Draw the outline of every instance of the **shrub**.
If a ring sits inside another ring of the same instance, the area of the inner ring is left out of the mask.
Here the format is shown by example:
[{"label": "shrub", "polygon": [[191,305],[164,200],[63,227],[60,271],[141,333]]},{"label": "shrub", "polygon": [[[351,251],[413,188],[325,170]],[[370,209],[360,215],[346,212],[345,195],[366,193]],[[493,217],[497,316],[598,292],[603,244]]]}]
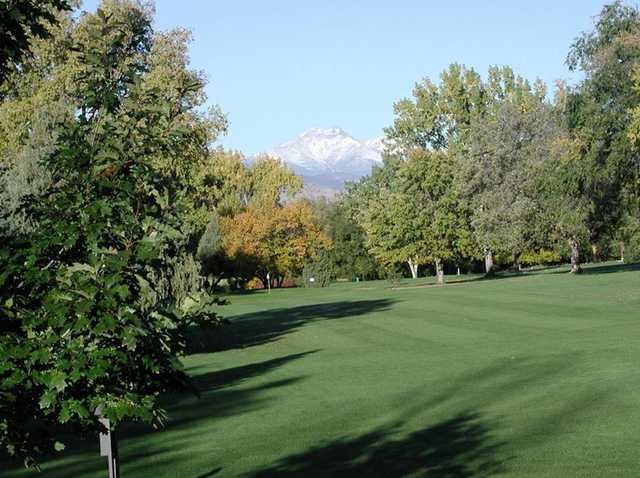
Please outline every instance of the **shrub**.
[{"label": "shrub", "polygon": [[537,251],[528,251],[522,254],[519,259],[520,264],[525,266],[544,265],[548,265],[560,263],[562,260],[560,253],[550,250],[545,249],[541,249]]},{"label": "shrub", "polygon": [[303,271],[303,281],[305,287],[327,287],[330,283],[331,277],[333,274],[333,267],[329,255],[326,251],[322,251],[315,260],[312,261],[305,264]]}]

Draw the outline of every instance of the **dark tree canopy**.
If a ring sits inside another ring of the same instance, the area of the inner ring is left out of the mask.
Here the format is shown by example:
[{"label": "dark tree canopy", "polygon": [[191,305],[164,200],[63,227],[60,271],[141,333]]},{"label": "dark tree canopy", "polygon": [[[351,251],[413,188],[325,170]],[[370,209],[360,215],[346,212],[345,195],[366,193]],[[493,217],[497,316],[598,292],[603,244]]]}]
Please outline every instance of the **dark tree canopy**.
[{"label": "dark tree canopy", "polygon": [[0,0],[0,84],[5,80],[8,74],[29,52],[31,38],[45,38],[49,35],[48,24],[56,22],[55,11],[70,10],[70,3],[66,0]]}]

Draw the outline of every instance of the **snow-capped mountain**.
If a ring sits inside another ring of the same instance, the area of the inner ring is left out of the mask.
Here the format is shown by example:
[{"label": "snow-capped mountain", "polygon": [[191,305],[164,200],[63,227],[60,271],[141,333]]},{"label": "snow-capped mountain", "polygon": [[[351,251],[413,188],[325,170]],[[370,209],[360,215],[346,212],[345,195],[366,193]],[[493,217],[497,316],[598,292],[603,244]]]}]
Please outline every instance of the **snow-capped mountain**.
[{"label": "snow-capped mountain", "polygon": [[342,190],[345,181],[356,180],[370,173],[373,165],[378,164],[382,161],[381,157],[384,147],[382,138],[376,138],[365,140],[358,140],[339,128],[313,128],[304,132],[294,139],[290,141],[272,148],[265,153],[278,157],[288,164],[295,172],[303,177],[306,183],[313,187],[337,191]]}]

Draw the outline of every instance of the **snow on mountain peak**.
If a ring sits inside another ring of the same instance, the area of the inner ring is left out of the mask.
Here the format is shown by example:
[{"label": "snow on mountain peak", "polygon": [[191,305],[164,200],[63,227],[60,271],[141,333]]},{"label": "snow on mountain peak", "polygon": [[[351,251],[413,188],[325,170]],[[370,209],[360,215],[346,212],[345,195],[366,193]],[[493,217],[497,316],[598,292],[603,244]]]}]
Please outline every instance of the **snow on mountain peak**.
[{"label": "snow on mountain peak", "polygon": [[329,128],[311,128],[303,132],[299,136],[300,138],[309,137],[329,137],[342,136],[346,137],[349,136],[344,130],[338,127],[333,127]]},{"label": "snow on mountain peak", "polygon": [[290,141],[274,147],[265,153],[280,158],[309,183],[341,189],[344,181],[356,180],[370,173],[372,166],[381,162],[381,157],[384,147],[382,138],[376,138],[365,140],[359,140],[353,137],[340,128],[335,127],[329,128],[314,128],[306,130],[294,139]]}]

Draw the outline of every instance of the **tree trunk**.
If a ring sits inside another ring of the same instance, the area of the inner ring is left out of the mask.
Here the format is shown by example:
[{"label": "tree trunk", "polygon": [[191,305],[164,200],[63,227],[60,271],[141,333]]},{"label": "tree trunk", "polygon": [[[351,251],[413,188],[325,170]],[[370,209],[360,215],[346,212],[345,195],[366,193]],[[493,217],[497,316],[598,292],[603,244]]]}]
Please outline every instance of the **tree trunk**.
[{"label": "tree trunk", "polygon": [[579,273],[581,272],[579,252],[579,244],[576,238],[572,238],[568,240],[571,251],[571,273]]},{"label": "tree trunk", "polygon": [[268,289],[270,285],[269,280],[268,274],[266,275],[258,275],[258,277],[262,284],[263,288],[264,289]]},{"label": "tree trunk", "polygon": [[624,263],[624,258],[625,246],[624,242],[621,241],[620,246],[620,256],[621,254],[620,262]]},{"label": "tree trunk", "polygon": [[408,262],[408,263],[413,280],[414,278],[415,280],[418,276],[418,265],[413,259],[409,259]]},{"label": "tree trunk", "polygon": [[486,275],[491,275],[493,272],[493,254],[491,250],[492,249],[485,249],[485,259],[484,257],[485,265],[485,271]]},{"label": "tree trunk", "polygon": [[435,263],[436,267],[437,284],[442,285],[444,285],[444,266],[443,262],[439,259],[436,259]]},{"label": "tree trunk", "polygon": [[516,252],[512,252],[512,258],[513,268],[518,270],[522,269],[520,267],[519,260],[520,254]]},{"label": "tree trunk", "polygon": [[596,244],[591,244],[592,258],[592,262],[595,263],[599,262],[599,254],[598,245]]}]

